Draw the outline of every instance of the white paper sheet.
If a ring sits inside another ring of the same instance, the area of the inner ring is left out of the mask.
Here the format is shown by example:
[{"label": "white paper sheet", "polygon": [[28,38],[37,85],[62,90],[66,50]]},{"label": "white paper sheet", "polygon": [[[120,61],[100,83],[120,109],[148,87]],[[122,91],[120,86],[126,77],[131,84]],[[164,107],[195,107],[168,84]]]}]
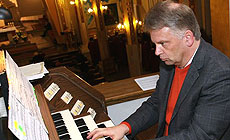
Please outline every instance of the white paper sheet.
[{"label": "white paper sheet", "polygon": [[2,96],[0,99],[0,118],[5,117],[7,117],[7,113],[5,104],[4,99]]},{"label": "white paper sheet", "polygon": [[159,75],[152,75],[154,76],[149,76],[140,78],[134,79],[135,81],[143,91],[154,89],[156,88],[156,84],[159,78]]},{"label": "white paper sheet", "polygon": [[47,69],[45,68],[44,63],[45,62],[41,62],[39,63],[31,64],[20,67],[19,67],[20,69],[27,78],[28,80],[32,80],[42,78],[44,75],[45,77],[45,74],[49,73]]}]

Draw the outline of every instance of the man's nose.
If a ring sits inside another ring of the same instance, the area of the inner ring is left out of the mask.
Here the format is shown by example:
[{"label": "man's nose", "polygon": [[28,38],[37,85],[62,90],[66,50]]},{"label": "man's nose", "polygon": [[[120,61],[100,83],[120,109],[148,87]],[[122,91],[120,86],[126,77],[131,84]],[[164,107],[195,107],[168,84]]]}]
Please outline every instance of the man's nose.
[{"label": "man's nose", "polygon": [[158,45],[156,45],[155,54],[157,56],[159,56],[162,52],[161,47]]}]

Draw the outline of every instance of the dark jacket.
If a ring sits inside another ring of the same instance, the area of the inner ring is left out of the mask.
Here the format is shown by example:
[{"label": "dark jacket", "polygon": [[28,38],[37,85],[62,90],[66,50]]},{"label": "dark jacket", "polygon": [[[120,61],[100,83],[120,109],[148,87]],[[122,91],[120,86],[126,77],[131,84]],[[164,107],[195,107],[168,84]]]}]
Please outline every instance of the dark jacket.
[{"label": "dark jacket", "polygon": [[130,138],[135,136],[139,132],[157,123],[158,123],[158,130],[156,140],[230,140],[230,59],[212,46],[201,39],[200,45],[194,57],[189,70],[183,84],[169,125],[169,136],[165,137],[162,137],[165,129],[165,120],[168,97],[173,79],[175,67],[173,66],[168,66],[162,63],[160,67],[160,77],[158,81],[156,90],[148,100],[142,104],[140,108],[126,120],[131,126],[132,132],[128,137]]}]

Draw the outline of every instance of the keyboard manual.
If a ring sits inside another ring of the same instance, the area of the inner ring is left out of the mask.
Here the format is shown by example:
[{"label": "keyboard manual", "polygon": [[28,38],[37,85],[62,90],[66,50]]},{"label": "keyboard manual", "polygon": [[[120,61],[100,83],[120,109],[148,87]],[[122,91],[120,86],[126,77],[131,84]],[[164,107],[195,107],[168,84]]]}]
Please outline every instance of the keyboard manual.
[{"label": "keyboard manual", "polygon": [[[88,115],[74,119],[73,118],[69,110],[67,110],[69,109],[57,112],[51,114],[52,117],[60,140],[64,139],[65,140],[87,140],[87,133],[94,130],[96,128],[102,128],[114,126],[114,125],[111,120],[107,121],[97,124],[96,123],[92,117],[91,115]],[[101,137],[103,138],[99,138],[98,140],[113,140],[109,137]]]}]

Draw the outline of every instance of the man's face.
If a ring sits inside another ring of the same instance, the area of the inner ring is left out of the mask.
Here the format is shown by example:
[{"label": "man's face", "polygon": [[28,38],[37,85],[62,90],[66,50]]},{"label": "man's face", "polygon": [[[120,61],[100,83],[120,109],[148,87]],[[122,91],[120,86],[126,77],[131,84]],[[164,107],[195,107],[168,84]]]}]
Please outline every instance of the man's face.
[{"label": "man's face", "polygon": [[172,33],[174,32],[170,29],[171,28],[166,27],[163,28],[158,30],[154,30],[150,31],[151,40],[156,44],[156,47],[155,54],[160,57],[161,60],[165,62],[165,64],[170,65],[176,65],[180,67],[182,67],[182,61],[185,56],[184,55],[186,50],[185,42],[183,41],[183,37],[179,37],[178,35]]}]

